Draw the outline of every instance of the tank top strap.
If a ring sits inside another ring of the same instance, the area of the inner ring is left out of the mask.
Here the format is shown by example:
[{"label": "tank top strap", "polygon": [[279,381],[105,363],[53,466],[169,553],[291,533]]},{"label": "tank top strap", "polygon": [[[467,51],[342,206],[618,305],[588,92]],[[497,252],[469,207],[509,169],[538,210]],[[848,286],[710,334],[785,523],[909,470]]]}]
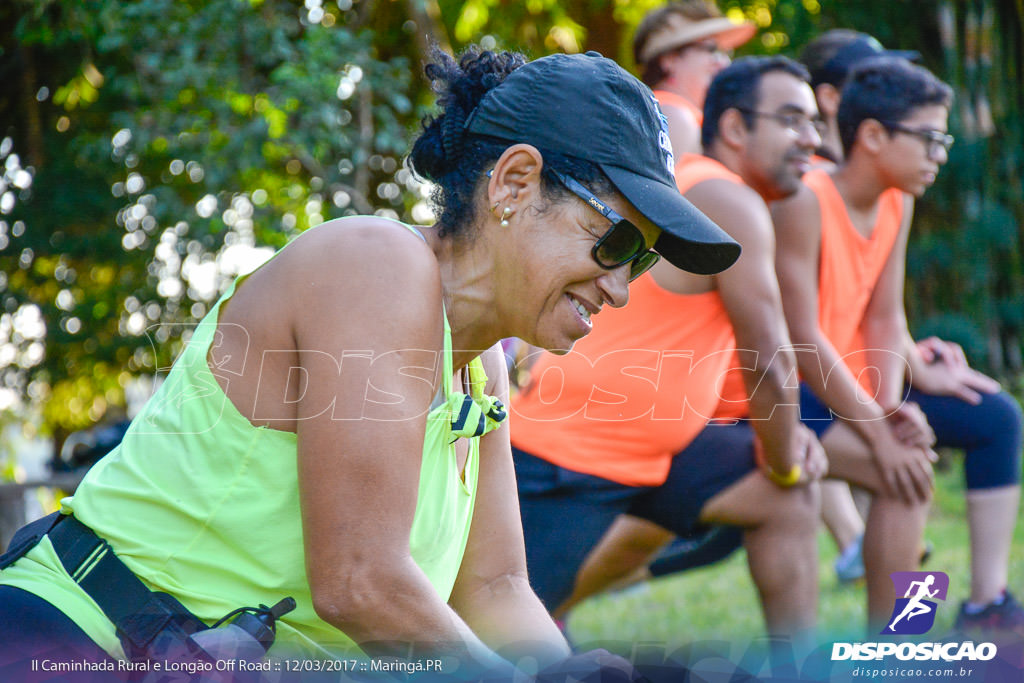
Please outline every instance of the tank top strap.
[{"label": "tank top strap", "polygon": [[479,437],[498,428],[507,418],[507,411],[502,401],[496,397],[485,394],[484,389],[488,379],[480,356],[471,360],[467,367],[469,393],[457,392],[452,388],[453,365],[450,327],[445,314],[444,319],[444,340],[442,390],[444,395],[435,411],[441,411],[450,422],[451,430],[450,443],[461,437],[472,438]]},{"label": "tank top strap", "polygon": [[[498,428],[507,418],[507,412],[502,400],[484,393],[487,379],[480,356],[474,358],[467,367],[469,379],[469,394],[454,391],[452,384],[454,371],[451,332],[446,310],[442,302],[443,338],[443,359],[442,386],[432,404],[431,416],[441,416],[451,421],[450,443],[461,437],[473,438],[481,436]],[[426,242],[425,236],[414,226],[405,226]]]}]

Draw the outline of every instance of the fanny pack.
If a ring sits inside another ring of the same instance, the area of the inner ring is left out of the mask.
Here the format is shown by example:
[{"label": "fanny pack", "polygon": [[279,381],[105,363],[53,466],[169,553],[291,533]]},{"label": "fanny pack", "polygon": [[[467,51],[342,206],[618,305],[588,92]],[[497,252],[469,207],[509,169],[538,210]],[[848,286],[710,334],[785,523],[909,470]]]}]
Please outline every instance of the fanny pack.
[{"label": "fanny pack", "polygon": [[[6,553],[0,556],[0,570],[8,567],[28,552],[47,535],[66,572],[94,601],[113,624],[128,659],[132,661],[160,658],[171,660],[211,659],[211,654],[192,638],[193,634],[212,630],[171,595],[151,590],[117,557],[107,542],[72,516],[56,512],[23,527],[15,534]],[[216,624],[215,628],[232,616],[238,615],[244,619],[240,627],[262,645],[264,654],[274,640],[274,620],[295,607],[294,599],[286,598],[272,608],[264,606],[235,610]]]}]

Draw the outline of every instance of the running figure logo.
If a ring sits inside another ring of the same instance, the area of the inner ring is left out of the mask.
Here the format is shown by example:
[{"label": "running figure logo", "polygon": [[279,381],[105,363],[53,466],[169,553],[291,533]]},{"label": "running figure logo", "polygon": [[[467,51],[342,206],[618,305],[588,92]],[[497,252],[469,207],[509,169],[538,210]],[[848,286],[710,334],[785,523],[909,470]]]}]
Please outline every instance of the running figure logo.
[{"label": "running figure logo", "polygon": [[889,623],[881,633],[888,635],[894,634],[915,635],[926,633],[934,624],[937,604],[933,599],[945,601],[949,583],[948,575],[942,572],[893,572],[891,576],[895,589],[897,597]]}]

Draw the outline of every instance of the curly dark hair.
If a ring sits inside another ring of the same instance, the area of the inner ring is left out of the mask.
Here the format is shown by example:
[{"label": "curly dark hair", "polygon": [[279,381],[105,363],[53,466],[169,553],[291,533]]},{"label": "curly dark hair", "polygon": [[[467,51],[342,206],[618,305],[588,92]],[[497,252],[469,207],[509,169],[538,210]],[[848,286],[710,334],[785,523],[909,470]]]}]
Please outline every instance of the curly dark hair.
[{"label": "curly dark hair", "polygon": [[953,89],[923,67],[911,63],[901,57],[879,56],[865,61],[854,69],[848,77],[842,91],[837,121],[844,154],[849,155],[855,143],[860,125],[864,120],[874,119],[886,125],[900,122],[913,114],[917,108],[933,105],[951,106],[953,98]]},{"label": "curly dark hair", "polygon": [[[520,53],[485,51],[471,45],[456,58],[435,48],[432,62],[427,64],[424,71],[434,90],[442,113],[424,118],[422,131],[414,143],[408,159],[413,172],[436,184],[431,196],[441,236],[470,236],[477,219],[477,194],[485,184],[485,173],[514,141],[465,133],[464,126],[467,118],[487,92],[500,85],[510,73],[527,62]],[[615,187],[596,164],[573,157],[540,149],[545,165],[577,179],[599,195],[612,193]],[[570,194],[560,184],[543,174],[541,187],[544,199],[553,200]]]}]

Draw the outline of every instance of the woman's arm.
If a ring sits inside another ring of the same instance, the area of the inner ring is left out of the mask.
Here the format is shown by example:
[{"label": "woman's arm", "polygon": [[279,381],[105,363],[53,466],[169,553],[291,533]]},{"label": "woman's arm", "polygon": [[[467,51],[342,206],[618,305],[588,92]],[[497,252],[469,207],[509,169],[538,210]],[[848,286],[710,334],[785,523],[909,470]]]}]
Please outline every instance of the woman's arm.
[{"label": "woman's arm", "polygon": [[[297,242],[286,251],[291,276],[282,284],[290,288],[292,332],[300,363],[295,380],[306,384],[297,403],[298,475],[307,574],[317,615],[344,632],[371,655],[404,653],[408,643],[426,644],[436,654],[458,656],[462,662],[485,660],[489,665],[498,661],[438,594],[410,554],[410,532],[416,507],[427,412],[441,380],[443,334],[440,278],[433,252],[417,237],[397,224],[368,219],[365,223],[327,230]],[[325,354],[337,363],[337,373],[325,373]]]},{"label": "woman's arm", "polygon": [[[525,550],[509,436],[510,428],[507,420],[500,428],[482,437],[480,441],[480,465],[475,510],[466,552],[449,603],[483,641],[512,662],[533,659],[539,669],[570,656],[568,644],[529,584],[526,567]],[[508,380],[501,349],[496,345],[483,354],[484,366],[489,379],[486,392],[508,404]]]}]

